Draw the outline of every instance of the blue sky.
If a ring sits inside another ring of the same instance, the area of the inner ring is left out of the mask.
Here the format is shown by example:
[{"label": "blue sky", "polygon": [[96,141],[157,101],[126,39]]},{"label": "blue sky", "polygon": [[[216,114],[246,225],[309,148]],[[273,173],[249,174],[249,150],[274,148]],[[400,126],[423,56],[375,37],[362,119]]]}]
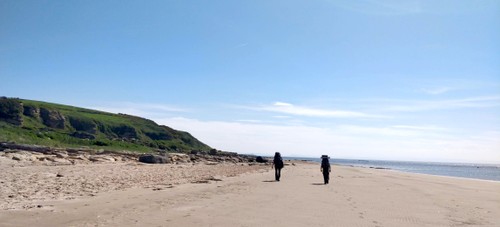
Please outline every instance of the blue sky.
[{"label": "blue sky", "polygon": [[277,151],[287,156],[317,156],[324,154],[340,158],[360,158],[394,160],[467,162],[500,162],[500,2],[492,0],[474,1],[415,0],[401,1],[338,1],[328,0],[306,1],[17,1],[0,1],[0,95],[53,102],[137,115],[189,132],[212,147],[238,152],[270,155]]}]

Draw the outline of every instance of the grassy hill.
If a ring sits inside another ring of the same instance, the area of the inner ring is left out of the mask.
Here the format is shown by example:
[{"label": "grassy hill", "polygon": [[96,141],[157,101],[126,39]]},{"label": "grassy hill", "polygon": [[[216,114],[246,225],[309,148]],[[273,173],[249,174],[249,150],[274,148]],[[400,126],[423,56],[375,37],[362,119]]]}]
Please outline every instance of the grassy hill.
[{"label": "grassy hill", "polygon": [[78,147],[85,146],[98,149],[123,150],[146,152],[159,149],[168,151],[185,152],[193,150],[210,150],[211,148],[193,137],[189,133],[175,130],[166,126],[159,125],[150,120],[125,114],[115,114],[70,106],[23,99],[0,97],[0,141],[60,147]]}]

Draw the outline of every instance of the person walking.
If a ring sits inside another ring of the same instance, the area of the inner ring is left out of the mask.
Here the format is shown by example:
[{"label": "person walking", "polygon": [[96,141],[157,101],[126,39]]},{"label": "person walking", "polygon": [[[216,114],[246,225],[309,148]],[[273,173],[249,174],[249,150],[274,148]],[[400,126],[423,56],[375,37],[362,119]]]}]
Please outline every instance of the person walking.
[{"label": "person walking", "polygon": [[329,161],[329,157],[326,155],[322,155],[321,159],[322,159],[321,165],[321,169],[320,169],[323,174],[324,180],[324,184],[328,184],[329,182],[329,174],[331,171],[331,167]]},{"label": "person walking", "polygon": [[281,170],[284,166],[284,164],[280,153],[278,152],[276,152],[274,156],[272,167],[273,168],[275,169],[275,179],[276,181],[280,181],[281,174]]}]

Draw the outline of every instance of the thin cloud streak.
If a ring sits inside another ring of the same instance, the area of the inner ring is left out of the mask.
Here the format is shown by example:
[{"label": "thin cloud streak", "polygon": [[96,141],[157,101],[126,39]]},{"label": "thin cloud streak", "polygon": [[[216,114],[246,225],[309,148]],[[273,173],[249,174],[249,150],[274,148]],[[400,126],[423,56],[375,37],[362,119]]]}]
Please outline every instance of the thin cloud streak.
[{"label": "thin cloud streak", "polygon": [[103,106],[88,106],[87,108],[113,113],[122,113],[144,117],[164,116],[169,113],[189,113],[191,110],[184,108],[182,108],[171,106],[159,104],[145,103],[118,102],[119,103],[114,103]]},{"label": "thin cloud streak", "polygon": [[[476,108],[484,108],[495,107],[500,106],[500,96],[485,96],[483,97],[476,97],[459,99],[437,100],[433,101],[423,100],[379,100],[373,102],[379,102],[378,106],[383,106],[382,111],[397,112],[415,112],[436,110],[451,109]],[[406,104],[400,105],[388,105],[383,103],[386,102],[400,102]]]},{"label": "thin cloud streak", "polygon": [[421,126],[415,125],[395,125],[390,127],[393,127],[391,128],[402,129],[420,130],[425,131],[445,131],[449,130],[449,129],[442,127],[440,127],[432,125],[425,125]]},{"label": "thin cloud streak", "polygon": [[352,111],[340,110],[322,109],[298,106],[288,103],[282,102],[276,102],[272,105],[245,107],[243,108],[259,111],[264,111],[273,112],[281,114],[286,114],[299,116],[314,117],[337,118],[384,118],[383,116],[373,115],[360,112]]},{"label": "thin cloud streak", "polygon": [[402,126],[398,125],[394,126],[378,127],[371,127],[355,125],[342,125],[335,128],[339,131],[345,134],[356,136],[369,136],[373,138],[376,137],[389,137],[394,138],[407,137],[404,139],[415,140],[413,139],[429,138],[442,139],[448,135],[436,130],[435,128],[431,128],[428,126]]}]

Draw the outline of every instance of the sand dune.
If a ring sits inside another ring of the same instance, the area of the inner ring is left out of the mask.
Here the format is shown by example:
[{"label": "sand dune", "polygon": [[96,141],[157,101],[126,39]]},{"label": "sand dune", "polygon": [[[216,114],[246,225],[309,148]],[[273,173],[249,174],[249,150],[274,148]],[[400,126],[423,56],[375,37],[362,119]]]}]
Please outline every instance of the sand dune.
[{"label": "sand dune", "polygon": [[[494,182],[404,173],[387,170],[334,166],[330,185],[323,185],[319,165],[314,164],[298,164],[286,166],[282,174],[282,182],[273,182],[273,173],[268,165],[265,170],[247,169],[241,171],[235,177],[219,176],[215,179],[193,183],[185,182],[169,187],[156,187],[148,186],[106,191],[98,193],[94,196],[84,196],[69,200],[57,200],[49,199],[37,202],[41,208],[0,210],[0,220],[3,226],[197,226],[493,226],[500,226],[500,182]],[[205,170],[219,167],[215,166],[204,166]],[[133,168],[152,168],[147,165]],[[115,175],[125,171],[114,171]],[[128,168],[124,165],[116,168]]]}]

